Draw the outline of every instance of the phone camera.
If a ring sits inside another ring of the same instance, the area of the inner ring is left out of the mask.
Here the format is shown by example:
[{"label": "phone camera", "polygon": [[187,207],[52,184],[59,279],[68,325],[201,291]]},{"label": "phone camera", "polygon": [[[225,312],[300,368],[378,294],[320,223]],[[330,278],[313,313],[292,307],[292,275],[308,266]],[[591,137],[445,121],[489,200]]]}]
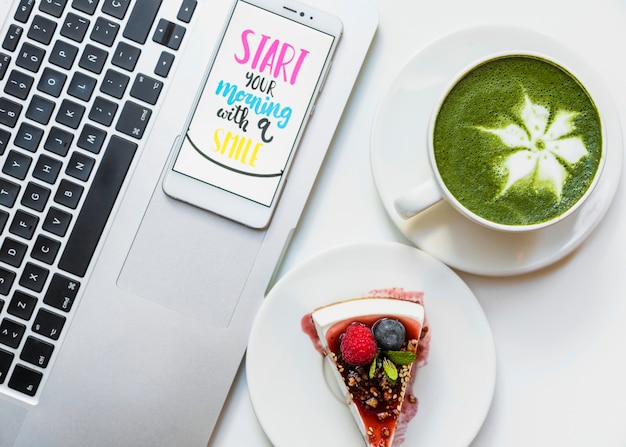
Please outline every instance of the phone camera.
[{"label": "phone camera", "polygon": [[300,12],[300,16],[303,17],[304,17],[305,13],[304,12]]}]

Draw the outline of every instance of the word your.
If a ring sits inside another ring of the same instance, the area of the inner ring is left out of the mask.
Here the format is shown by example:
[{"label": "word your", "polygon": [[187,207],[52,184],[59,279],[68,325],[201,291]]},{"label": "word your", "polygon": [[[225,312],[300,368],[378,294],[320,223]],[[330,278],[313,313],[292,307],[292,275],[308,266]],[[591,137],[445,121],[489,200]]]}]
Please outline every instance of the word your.
[{"label": "word your", "polygon": [[264,99],[251,93],[239,89],[237,85],[220,80],[215,92],[216,95],[222,94],[223,98],[227,98],[227,103],[232,106],[237,103],[242,103],[248,106],[252,111],[258,115],[264,115],[268,117],[272,116],[278,119],[277,126],[282,129],[286,127],[288,123],[292,113],[291,107],[282,107],[280,103],[276,103],[270,100],[269,95]]},{"label": "word your", "polygon": [[263,34],[259,38],[252,29],[247,29],[242,32],[241,37],[243,48],[243,55],[239,56],[235,53],[234,58],[240,64],[244,64],[251,63],[251,68],[263,73],[267,70],[270,75],[276,79],[282,74],[283,81],[291,83],[291,85],[295,84],[296,80],[306,56],[309,54],[309,50],[301,49],[297,52],[293,45],[275,39],[270,42],[271,37]]},{"label": "word your", "polygon": [[234,134],[230,131],[226,132],[221,128],[215,130],[214,137],[215,146],[214,151],[226,156],[231,159],[241,162],[242,164],[254,167],[259,151],[263,145],[260,141],[253,144],[253,140],[242,135],[238,135]]},{"label": "word your", "polygon": [[247,80],[246,84],[246,88],[251,88],[254,90],[258,90],[265,93],[273,98],[273,89],[276,85],[276,80],[271,80],[267,81],[266,78],[256,74],[253,72],[247,72],[245,76]]}]

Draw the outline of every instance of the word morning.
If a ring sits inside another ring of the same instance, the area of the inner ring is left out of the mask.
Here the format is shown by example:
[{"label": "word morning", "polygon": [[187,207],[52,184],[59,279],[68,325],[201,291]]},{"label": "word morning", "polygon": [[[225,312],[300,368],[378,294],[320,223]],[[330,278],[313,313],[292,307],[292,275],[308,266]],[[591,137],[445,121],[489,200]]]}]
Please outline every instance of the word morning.
[{"label": "word morning", "polygon": [[274,117],[278,119],[277,126],[282,129],[287,126],[292,114],[292,107],[283,107],[280,103],[272,101],[268,95],[263,98],[239,88],[236,84],[232,84],[223,80],[220,80],[215,91],[216,96],[221,94],[225,99],[229,106],[237,105],[240,103],[248,107],[257,115],[264,115],[268,117]]}]

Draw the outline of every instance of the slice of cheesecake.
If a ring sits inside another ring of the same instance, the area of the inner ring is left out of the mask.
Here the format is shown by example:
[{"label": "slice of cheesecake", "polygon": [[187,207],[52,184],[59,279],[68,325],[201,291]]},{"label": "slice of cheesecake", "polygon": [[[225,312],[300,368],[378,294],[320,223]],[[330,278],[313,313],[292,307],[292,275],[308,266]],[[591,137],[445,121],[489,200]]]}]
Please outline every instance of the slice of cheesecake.
[{"label": "slice of cheesecake", "polygon": [[310,313],[322,352],[333,366],[332,370],[342,390],[354,418],[368,446],[387,447],[392,445],[410,379],[417,369],[418,345],[424,324],[424,307],[416,302],[384,297],[370,297],[347,300],[322,307]]}]

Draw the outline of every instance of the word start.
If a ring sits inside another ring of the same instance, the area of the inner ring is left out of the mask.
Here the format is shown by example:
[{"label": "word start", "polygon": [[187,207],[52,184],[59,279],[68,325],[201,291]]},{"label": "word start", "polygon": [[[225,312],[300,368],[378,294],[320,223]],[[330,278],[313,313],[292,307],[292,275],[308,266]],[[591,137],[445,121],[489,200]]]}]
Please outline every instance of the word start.
[{"label": "word start", "polygon": [[283,80],[293,85],[296,81],[304,60],[310,52],[304,49],[296,50],[293,45],[276,39],[270,42],[271,37],[262,33],[259,39],[253,30],[247,29],[242,32],[241,39],[243,46],[243,55],[239,55],[235,54],[235,60],[240,64],[244,65],[250,63],[250,67],[254,70],[264,73],[267,71],[269,75],[276,79],[282,75]]}]

